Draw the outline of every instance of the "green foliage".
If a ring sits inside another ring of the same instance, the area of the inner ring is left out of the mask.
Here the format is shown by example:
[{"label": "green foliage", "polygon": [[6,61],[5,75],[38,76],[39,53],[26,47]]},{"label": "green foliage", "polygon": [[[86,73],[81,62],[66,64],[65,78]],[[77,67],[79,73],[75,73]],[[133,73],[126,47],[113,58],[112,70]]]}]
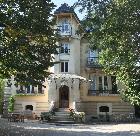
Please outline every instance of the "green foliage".
[{"label": "green foliage", "polygon": [[5,78],[10,78],[13,74],[16,81],[22,84],[41,84],[50,73],[46,70],[50,67],[54,65],[52,53],[53,54],[57,53],[56,49],[57,47],[56,43],[57,37],[56,30],[53,29],[55,22],[51,13],[55,6],[50,0],[36,0],[32,1],[26,0],[12,0],[8,1],[6,0],[2,0],[0,3],[0,25],[4,27],[0,30],[0,74]]},{"label": "green foliage", "polygon": [[[86,37],[90,42],[91,48],[94,49],[96,48],[100,50],[100,62],[104,68],[105,72],[110,73],[108,74],[116,75],[117,77],[126,87],[122,94],[124,95],[125,100],[129,101],[133,104],[137,104],[136,105],[140,104],[140,64],[140,42],[139,44],[140,38],[140,2],[137,0],[92,0],[94,1],[86,0],[78,0],[80,1],[76,4],[82,6],[83,8],[82,9],[87,11],[87,15],[85,21],[83,21],[84,26],[87,30],[85,35]],[[90,7],[87,9],[85,9],[87,4]]]},{"label": "green foliage", "polygon": [[8,102],[8,112],[13,112],[14,110],[14,106],[15,100],[14,96],[10,96]]},{"label": "green foliage", "polygon": [[45,120],[50,121],[52,118],[52,113],[50,112],[41,112],[41,120]]},{"label": "green foliage", "polygon": [[80,123],[84,123],[85,121],[85,113],[83,112],[75,112],[74,109],[69,109],[70,111],[70,116],[75,122]]},{"label": "green foliage", "polygon": [[0,115],[2,113],[3,109],[3,103],[4,91],[4,82],[1,78],[0,80]]}]

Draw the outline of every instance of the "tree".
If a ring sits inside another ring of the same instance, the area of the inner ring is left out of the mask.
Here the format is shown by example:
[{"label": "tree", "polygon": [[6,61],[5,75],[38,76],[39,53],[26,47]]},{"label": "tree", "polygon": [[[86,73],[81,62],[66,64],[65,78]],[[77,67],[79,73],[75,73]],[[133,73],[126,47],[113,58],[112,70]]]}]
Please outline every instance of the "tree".
[{"label": "tree", "polygon": [[57,37],[56,30],[53,29],[55,22],[51,13],[55,6],[50,0],[30,0],[32,1],[26,0],[11,0],[9,1],[5,0],[1,0],[0,3],[0,60],[0,75],[2,75],[2,78],[10,78],[13,74],[15,79],[17,83],[26,84],[41,84],[49,74],[48,68],[54,65],[52,53],[53,54],[57,53],[56,49],[57,47],[56,43]]},{"label": "tree", "polygon": [[[126,100],[131,102],[133,104],[140,104],[140,17],[139,19],[140,13],[140,2],[137,0],[85,0],[79,0],[77,4],[78,6],[82,6],[83,7],[81,11],[86,9],[87,15],[84,21],[83,22],[84,26],[87,30],[85,35],[87,39],[91,42],[90,43],[92,49],[98,48],[100,51],[100,62],[106,72],[110,74],[116,75],[119,80],[124,84],[126,88],[124,90],[120,90]],[[88,7],[87,9],[84,7]]]}]

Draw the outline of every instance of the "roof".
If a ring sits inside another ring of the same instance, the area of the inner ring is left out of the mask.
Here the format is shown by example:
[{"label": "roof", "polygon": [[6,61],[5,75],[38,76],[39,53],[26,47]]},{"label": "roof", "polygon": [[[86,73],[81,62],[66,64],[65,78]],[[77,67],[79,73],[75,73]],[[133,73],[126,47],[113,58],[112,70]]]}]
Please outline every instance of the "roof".
[{"label": "roof", "polygon": [[68,13],[72,13],[79,22],[80,22],[80,21],[76,13],[75,12],[73,7],[68,5],[67,3],[63,3],[65,4],[61,4],[61,6],[57,9],[56,10],[55,12],[54,10],[54,14]]},{"label": "roof", "polygon": [[64,3],[65,4],[61,4],[61,6],[57,9],[56,10],[54,13],[54,14],[65,13],[74,13],[74,10],[72,6],[71,8],[68,4]]}]

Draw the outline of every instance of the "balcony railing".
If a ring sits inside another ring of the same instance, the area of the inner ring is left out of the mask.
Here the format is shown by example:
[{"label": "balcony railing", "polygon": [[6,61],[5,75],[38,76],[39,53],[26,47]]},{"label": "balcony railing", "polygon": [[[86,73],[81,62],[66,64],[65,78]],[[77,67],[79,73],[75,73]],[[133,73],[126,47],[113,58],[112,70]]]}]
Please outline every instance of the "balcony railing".
[{"label": "balcony railing", "polygon": [[88,90],[88,95],[91,96],[116,96],[120,93],[116,90]]},{"label": "balcony railing", "polygon": [[31,92],[32,91],[28,92],[25,90],[16,90],[16,93],[19,94],[44,94],[44,90],[37,91]]},{"label": "balcony railing", "polygon": [[68,36],[72,35],[72,28],[69,26],[68,25],[69,29],[62,29],[62,26],[58,26],[58,33],[62,36]]},{"label": "balcony railing", "polygon": [[42,86],[36,87],[34,87],[30,85],[31,86],[25,87],[26,86],[21,86],[16,89],[16,93],[19,94],[44,94],[44,88],[43,90]]},{"label": "balcony railing", "polygon": [[87,60],[87,67],[101,67],[101,65],[99,63],[99,57],[88,57]]}]

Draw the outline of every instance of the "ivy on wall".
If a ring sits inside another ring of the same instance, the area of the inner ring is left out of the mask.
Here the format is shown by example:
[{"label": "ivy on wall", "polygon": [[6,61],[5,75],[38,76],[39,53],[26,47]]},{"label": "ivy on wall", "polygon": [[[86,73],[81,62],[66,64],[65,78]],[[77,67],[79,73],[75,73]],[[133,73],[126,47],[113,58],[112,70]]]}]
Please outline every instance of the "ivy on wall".
[{"label": "ivy on wall", "polygon": [[14,106],[15,100],[14,96],[10,96],[12,97],[9,97],[8,110],[8,112],[13,112],[14,110]]}]

